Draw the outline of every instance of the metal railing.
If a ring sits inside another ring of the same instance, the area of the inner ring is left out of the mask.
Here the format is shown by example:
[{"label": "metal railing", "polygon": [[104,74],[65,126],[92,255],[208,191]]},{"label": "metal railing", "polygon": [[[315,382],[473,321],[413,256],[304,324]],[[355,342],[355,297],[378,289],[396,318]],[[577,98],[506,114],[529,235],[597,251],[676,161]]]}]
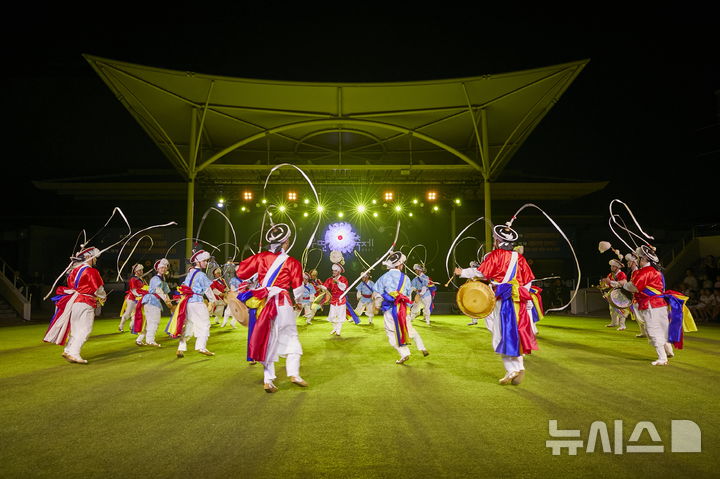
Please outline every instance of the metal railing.
[{"label": "metal railing", "polygon": [[13,286],[23,297],[26,301],[31,302],[32,294],[27,284],[20,277],[19,273],[10,267],[4,259],[0,258],[0,272],[11,282]]},{"label": "metal railing", "polygon": [[711,236],[720,235],[720,223],[712,223],[714,224],[696,225],[679,240],[675,244],[668,253],[663,256],[662,259],[663,264],[669,266],[675,259],[685,248],[690,242],[696,238],[704,236]]}]

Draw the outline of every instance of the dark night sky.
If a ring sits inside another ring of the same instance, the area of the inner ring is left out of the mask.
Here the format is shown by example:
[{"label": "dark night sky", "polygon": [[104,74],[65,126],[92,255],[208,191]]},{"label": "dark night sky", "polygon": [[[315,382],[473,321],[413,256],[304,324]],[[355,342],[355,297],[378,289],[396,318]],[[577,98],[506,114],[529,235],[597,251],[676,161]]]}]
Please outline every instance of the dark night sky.
[{"label": "dark night sky", "polygon": [[[151,15],[129,12],[136,19],[107,24],[103,17],[88,13],[57,22],[54,11],[33,12],[38,20],[29,26],[21,22],[6,29],[7,65],[12,71],[4,90],[11,117],[5,163],[20,161],[23,167],[7,194],[46,203],[48,196],[34,190],[29,180],[109,173],[131,168],[169,168],[169,164],[80,55],[85,53],[154,66],[230,76],[309,81],[392,81],[446,78],[512,71],[589,58],[590,62],[506,168],[507,178],[611,180],[607,190],[577,203],[576,207],[605,210],[608,198],[619,197],[633,201],[638,210],[668,211],[673,221],[706,222],[717,220],[717,154],[703,154],[719,146],[707,140],[707,127],[719,123],[716,92],[720,86],[720,55],[713,16],[694,13],[661,12],[633,19],[608,12],[602,17],[527,11],[520,15],[489,15],[478,9],[423,16],[369,14],[349,10],[337,18],[278,16],[278,12],[237,8],[218,12],[226,17],[222,23],[212,23],[203,17],[211,7],[198,5],[154,23]],[[25,222],[38,207],[19,208]],[[195,14],[200,21],[196,26],[187,23]],[[632,192],[641,183],[642,193]]]}]

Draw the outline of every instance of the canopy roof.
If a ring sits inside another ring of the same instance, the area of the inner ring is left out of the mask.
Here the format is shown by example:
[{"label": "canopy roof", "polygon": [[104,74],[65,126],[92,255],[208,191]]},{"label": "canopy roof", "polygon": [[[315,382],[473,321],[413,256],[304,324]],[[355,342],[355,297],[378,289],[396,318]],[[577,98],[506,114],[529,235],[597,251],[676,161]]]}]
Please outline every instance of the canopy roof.
[{"label": "canopy roof", "polygon": [[392,174],[394,181],[400,183],[476,183],[495,180],[517,150],[588,62],[584,60],[524,71],[445,80],[387,83],[307,83],[234,78],[155,68],[85,55],[86,59],[158,146],[176,169],[186,178],[238,182],[257,182],[274,164],[290,162],[310,171],[317,182],[335,183],[351,170],[354,182],[375,181]]}]

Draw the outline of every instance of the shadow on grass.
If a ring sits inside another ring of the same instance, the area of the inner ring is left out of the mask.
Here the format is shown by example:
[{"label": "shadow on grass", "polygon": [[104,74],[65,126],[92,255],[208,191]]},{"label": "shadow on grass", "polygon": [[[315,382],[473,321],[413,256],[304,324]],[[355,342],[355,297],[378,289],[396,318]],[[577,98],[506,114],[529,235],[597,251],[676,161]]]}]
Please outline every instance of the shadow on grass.
[{"label": "shadow on grass", "polygon": [[636,360],[639,358],[627,355],[627,353],[610,348],[603,348],[592,346],[586,344],[563,341],[543,336],[541,339],[542,343],[553,345],[568,350],[578,350],[602,356],[612,356],[618,358]]}]

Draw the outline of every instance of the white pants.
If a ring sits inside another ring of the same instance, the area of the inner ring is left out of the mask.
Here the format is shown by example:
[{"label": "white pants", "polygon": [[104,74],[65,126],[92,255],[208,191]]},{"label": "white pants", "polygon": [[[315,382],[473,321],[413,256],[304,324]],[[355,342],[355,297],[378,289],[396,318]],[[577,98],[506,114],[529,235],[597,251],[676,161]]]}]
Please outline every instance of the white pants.
[{"label": "white pants", "polygon": [[507,373],[516,371],[518,372],[525,369],[524,364],[523,356],[515,357],[504,355],[502,355],[503,364]]},{"label": "white pants", "polygon": [[195,350],[202,350],[207,349],[207,343],[210,332],[210,323],[208,310],[204,302],[195,302],[187,304],[187,317],[183,333],[179,340],[178,351],[187,351],[187,342],[191,337],[195,336]]},{"label": "white pants", "polygon": [[302,313],[308,324],[309,323],[310,323],[314,317],[316,310],[312,308],[312,303],[304,303],[302,307]]},{"label": "white pants", "polygon": [[668,339],[669,321],[667,307],[663,307],[651,308],[643,310],[637,310],[636,314],[638,321],[643,320],[647,334],[649,343],[655,348],[658,356],[658,360],[662,361],[666,361],[668,352],[672,353],[672,345],[668,343]]},{"label": "white pants", "polygon": [[330,305],[330,308],[328,316],[328,321],[333,323],[334,328],[332,329],[338,334],[340,334],[343,323],[346,321],[346,314],[347,308],[345,304],[340,305]]},{"label": "white pants", "polygon": [[278,361],[280,357],[286,357],[286,370],[288,376],[299,376],[300,361],[300,357],[303,353],[297,332],[296,315],[292,306],[287,304],[277,307],[277,316],[272,322],[267,349],[266,360],[262,363],[264,368],[264,380],[266,383],[275,379],[275,367],[274,363]]},{"label": "white pants", "polygon": [[82,347],[87,340],[92,330],[95,316],[94,313],[95,309],[91,306],[85,303],[74,303],[71,308],[70,319],[70,334],[69,339],[64,349],[64,353],[80,358],[80,352]]},{"label": "white pants", "polygon": [[161,310],[159,307],[149,304],[144,304],[143,309],[145,317],[145,326],[142,332],[137,336],[136,342],[141,343],[145,339],[145,343],[152,344],[156,343],[156,335],[161,319]]},{"label": "white pants", "polygon": [[372,322],[374,315],[374,305],[372,301],[359,301],[355,310],[356,314],[359,318],[362,314],[364,312],[368,318],[370,324]]},{"label": "white pants", "polygon": [[414,319],[419,313],[421,309],[422,309],[425,320],[427,324],[430,324],[430,308],[432,301],[432,296],[428,294],[428,296],[420,298],[420,301],[416,300],[413,304],[410,314],[410,320]]},{"label": "white pants", "polygon": [[129,320],[132,322],[132,319],[136,310],[137,301],[131,300],[126,300],[127,305],[125,310],[120,320],[119,329],[123,329],[126,321]]},{"label": "white pants", "polygon": [[613,305],[609,305],[611,323],[609,323],[613,326],[617,326],[621,328],[625,328],[626,315],[619,309]]},{"label": "white pants", "polygon": [[[398,346],[395,324],[391,310],[384,311],[384,326],[390,345],[394,347],[399,353],[401,358],[410,355],[410,351],[408,346]],[[414,343],[418,350],[422,351],[426,349],[423,341],[419,333],[415,329],[410,321],[406,321],[409,339]]]},{"label": "white pants", "polygon": [[225,309],[223,316],[223,321],[221,325],[221,327],[225,327],[228,322],[228,318],[232,318],[230,321],[231,328],[236,329],[238,323],[236,318],[233,317],[231,313],[230,309],[231,308],[226,306]]},{"label": "white pants", "polygon": [[212,309],[212,313],[209,313],[209,316],[214,316],[216,323],[218,320],[218,318],[224,315],[224,309],[228,309],[223,301],[218,300],[214,305]]}]

